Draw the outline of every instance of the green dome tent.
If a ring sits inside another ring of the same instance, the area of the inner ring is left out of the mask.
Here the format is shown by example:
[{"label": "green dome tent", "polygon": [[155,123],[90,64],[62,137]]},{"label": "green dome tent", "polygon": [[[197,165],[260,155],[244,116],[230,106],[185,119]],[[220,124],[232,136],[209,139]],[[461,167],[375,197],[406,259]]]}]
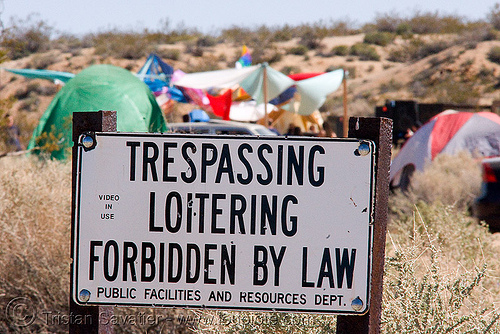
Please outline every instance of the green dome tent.
[{"label": "green dome tent", "polygon": [[149,88],[129,71],[112,65],[94,65],[84,70],[68,81],[64,87],[58,92],[41,118],[37,127],[34,132],[27,149],[34,149],[35,152],[40,151],[50,152],[52,157],[58,159],[64,159],[69,156],[72,145],[72,112],[111,110],[117,111],[117,130],[121,132],[166,132],[166,125],[161,110]]}]

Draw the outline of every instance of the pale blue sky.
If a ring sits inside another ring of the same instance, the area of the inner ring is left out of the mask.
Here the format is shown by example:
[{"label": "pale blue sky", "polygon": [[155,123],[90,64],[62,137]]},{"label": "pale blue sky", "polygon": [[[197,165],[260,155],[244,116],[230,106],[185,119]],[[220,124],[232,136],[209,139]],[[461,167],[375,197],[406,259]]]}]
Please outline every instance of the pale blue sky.
[{"label": "pale blue sky", "polygon": [[337,1],[333,0],[283,0],[279,1],[267,0],[214,0],[210,1],[204,0],[120,0],[0,0],[0,16],[5,28],[9,26],[11,17],[25,19],[30,13],[38,13],[37,19],[42,19],[59,31],[77,34],[82,34],[116,28],[124,30],[136,30],[146,28],[155,29],[159,27],[161,21],[169,20],[171,28],[175,28],[181,22],[187,27],[196,28],[205,33],[217,33],[218,29],[229,27],[233,25],[252,28],[263,24],[275,26],[287,23],[293,26],[305,23],[313,23],[322,20],[326,22],[342,20],[348,20],[359,25],[368,22],[373,22],[378,14],[396,13],[401,17],[410,16],[417,11],[426,12],[438,12],[442,15],[449,14],[462,16],[470,20],[486,20],[487,15],[499,0],[411,0],[404,1],[388,0],[384,1],[354,0]]}]

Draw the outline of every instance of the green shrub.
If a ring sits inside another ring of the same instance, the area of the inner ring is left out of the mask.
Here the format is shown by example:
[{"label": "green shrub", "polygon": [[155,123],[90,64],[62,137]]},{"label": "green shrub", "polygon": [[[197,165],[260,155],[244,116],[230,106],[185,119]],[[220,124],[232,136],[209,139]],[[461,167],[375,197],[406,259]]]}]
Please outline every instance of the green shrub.
[{"label": "green shrub", "polygon": [[373,44],[381,46],[386,46],[394,41],[395,37],[394,34],[387,32],[373,32],[365,34],[364,41],[364,43],[371,44]]},{"label": "green shrub", "polygon": [[499,64],[500,64],[500,46],[495,46],[491,47],[488,53],[488,59],[492,62]]},{"label": "green shrub", "polygon": [[161,56],[159,57],[176,61],[180,60],[181,52],[179,49],[162,49],[156,52]]},{"label": "green shrub", "polygon": [[332,55],[341,56],[345,56],[349,54],[349,47],[346,45],[339,45],[332,48],[331,53]]},{"label": "green shrub", "polygon": [[460,33],[466,28],[466,24],[464,22],[464,18],[458,16],[450,15],[446,15],[442,16],[437,12],[416,12],[413,17],[408,20],[408,22],[411,27],[412,32],[419,34],[425,34],[438,33],[442,34],[451,33]]},{"label": "green shrub", "polygon": [[380,55],[379,55],[374,47],[364,43],[357,43],[352,46],[351,47],[350,51],[350,55],[357,56],[358,56],[360,60],[368,60],[379,61],[380,59]]},{"label": "green shrub", "polygon": [[201,36],[203,37],[199,37],[196,43],[197,46],[200,47],[209,47],[213,46],[217,44],[217,40],[214,37],[210,36]]},{"label": "green shrub", "polygon": [[301,26],[299,30],[300,32],[300,39],[299,44],[308,48],[306,49],[313,50],[318,49],[322,47],[322,43],[321,42],[323,38],[327,36],[327,31],[323,27],[317,26]]},{"label": "green shrub", "polygon": [[412,35],[413,34],[412,29],[409,23],[407,22],[403,22],[397,25],[395,33],[404,37],[408,37]]},{"label": "green shrub", "polygon": [[452,41],[438,41],[427,43],[419,38],[412,38],[408,43],[400,47],[391,50],[387,59],[391,61],[397,62],[401,62],[416,61],[424,58],[438,53],[446,49],[452,45]]},{"label": "green shrub", "polygon": [[423,59],[424,58],[431,55],[436,54],[446,49],[450,46],[450,43],[446,41],[439,41],[435,42],[429,43],[424,43],[421,48],[416,49],[413,55],[412,59],[415,60]]},{"label": "green shrub", "polygon": [[387,60],[394,62],[399,62],[403,63],[408,61],[412,58],[411,57],[410,53],[408,52],[408,48],[398,48],[394,49],[391,49],[388,56],[387,55]]},{"label": "green shrub", "polygon": [[252,50],[252,62],[255,64],[266,62],[270,64],[275,63],[281,60],[283,56],[281,52],[277,47],[270,45],[261,45],[259,46],[255,46]]},{"label": "green shrub", "polygon": [[442,101],[443,103],[466,104],[477,104],[478,99],[481,97],[481,93],[476,81],[466,80],[468,79],[458,80],[451,74],[447,74],[442,78],[431,82],[432,93],[438,101]]},{"label": "green shrub", "polygon": [[279,28],[274,32],[273,37],[273,41],[278,42],[282,42],[291,40],[293,37],[293,28],[291,27],[287,24],[286,23],[283,27]]},{"label": "green shrub", "polygon": [[377,14],[374,24],[369,24],[364,27],[363,31],[374,31],[389,32],[394,33],[403,20],[399,15],[391,13],[390,14]]},{"label": "green shrub", "polygon": [[113,57],[129,59],[139,59],[148,55],[152,49],[151,46],[142,34],[129,32],[121,32],[116,30],[114,31],[110,31],[97,34],[91,38],[95,48],[95,54],[107,57]]},{"label": "green shrub", "polygon": [[193,43],[189,43],[186,45],[186,49],[185,52],[195,57],[202,57],[204,53],[203,48],[202,48],[198,46]]},{"label": "green shrub", "polygon": [[252,31],[249,29],[236,26],[232,26],[232,27],[226,29],[222,29],[221,34],[221,38],[226,41],[228,42],[232,42],[240,44],[245,44],[249,45],[251,40],[252,35]]},{"label": "green shrub", "polygon": [[54,48],[58,49],[64,52],[78,53],[79,49],[83,48],[88,46],[83,44],[83,39],[81,39],[73,35],[69,34],[63,34],[53,41]]},{"label": "green shrub", "polygon": [[290,53],[294,55],[306,55],[309,50],[306,46],[302,45],[298,45],[298,46],[290,48],[288,51]]},{"label": "green shrub", "polygon": [[30,67],[38,69],[44,69],[58,61],[54,54],[36,54],[32,56],[32,64]]},{"label": "green shrub", "polygon": [[37,112],[40,104],[40,99],[39,99],[38,95],[33,92],[32,92],[26,97],[28,98],[23,99],[21,102],[20,110],[28,111],[29,112]]},{"label": "green shrub", "polygon": [[389,82],[381,84],[380,87],[380,93],[383,94],[390,92],[394,92],[399,90],[402,88],[402,84],[392,78],[391,79]]}]

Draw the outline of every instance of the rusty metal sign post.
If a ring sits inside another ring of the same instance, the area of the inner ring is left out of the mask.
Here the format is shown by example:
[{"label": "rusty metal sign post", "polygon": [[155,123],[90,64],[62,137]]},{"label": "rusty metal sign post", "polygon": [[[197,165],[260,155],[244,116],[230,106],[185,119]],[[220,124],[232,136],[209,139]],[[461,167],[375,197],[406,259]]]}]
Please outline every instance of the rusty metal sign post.
[{"label": "rusty metal sign post", "polygon": [[349,119],[349,137],[361,138],[373,140],[377,148],[375,159],[376,167],[374,225],[374,234],[372,260],[371,295],[371,302],[369,311],[365,315],[359,316],[345,316],[339,315],[337,318],[337,334],[345,334],[356,333],[363,334],[367,333],[372,334],[376,334],[380,333],[380,327],[382,308],[383,277],[385,258],[385,249],[388,215],[389,181],[389,174],[391,158],[392,128],[392,120],[385,118],[360,118],[354,117]]}]

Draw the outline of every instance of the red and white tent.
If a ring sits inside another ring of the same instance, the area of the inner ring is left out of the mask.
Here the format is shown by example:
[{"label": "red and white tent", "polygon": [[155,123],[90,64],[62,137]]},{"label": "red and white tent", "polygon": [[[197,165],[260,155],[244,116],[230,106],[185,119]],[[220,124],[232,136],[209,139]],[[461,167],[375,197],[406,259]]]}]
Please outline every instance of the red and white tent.
[{"label": "red and white tent", "polygon": [[476,113],[468,112],[460,112],[449,110],[438,114],[420,128],[409,138],[391,164],[390,175],[391,182],[397,179],[406,166],[413,166],[415,170],[423,170],[426,163],[431,162],[439,153],[455,154],[461,151],[468,151],[475,156],[481,157],[500,156],[500,116],[490,112],[480,112]]}]

